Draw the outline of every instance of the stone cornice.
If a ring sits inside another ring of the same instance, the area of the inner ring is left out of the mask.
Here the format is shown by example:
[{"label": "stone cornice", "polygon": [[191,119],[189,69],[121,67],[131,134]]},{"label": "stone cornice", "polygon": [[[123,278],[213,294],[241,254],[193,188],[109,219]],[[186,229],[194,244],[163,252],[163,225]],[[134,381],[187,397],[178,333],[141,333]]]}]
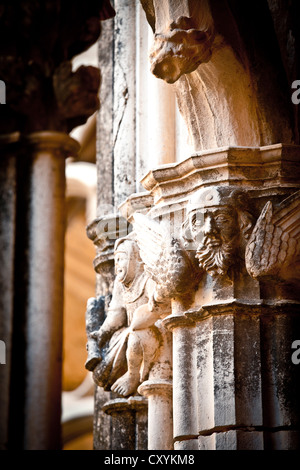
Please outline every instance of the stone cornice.
[{"label": "stone cornice", "polygon": [[225,302],[218,302],[210,304],[207,304],[197,308],[188,310],[179,315],[170,315],[163,320],[164,326],[171,330],[178,328],[195,327],[197,323],[212,317],[224,315],[242,316],[261,316],[292,315],[299,316],[299,302],[284,300],[271,301],[265,300],[258,301],[254,303],[240,301],[236,299],[232,299]]},{"label": "stone cornice", "polygon": [[124,218],[126,218],[130,223],[132,220],[132,216],[136,211],[143,213],[147,212],[150,209],[154,202],[153,197],[149,192],[142,192],[140,193],[135,193],[129,196],[119,207],[120,212]]},{"label": "stone cornice", "polygon": [[180,186],[180,198],[188,197],[189,193],[201,187],[214,184],[223,185],[233,184],[242,185],[246,183],[248,187],[266,192],[281,186],[299,186],[300,166],[300,146],[281,144],[282,143],[263,147],[226,147],[199,152],[194,154],[182,162],[160,166],[156,169],[151,171],[143,178],[141,182],[145,189],[151,193],[156,204],[167,202],[178,202],[178,189]]}]

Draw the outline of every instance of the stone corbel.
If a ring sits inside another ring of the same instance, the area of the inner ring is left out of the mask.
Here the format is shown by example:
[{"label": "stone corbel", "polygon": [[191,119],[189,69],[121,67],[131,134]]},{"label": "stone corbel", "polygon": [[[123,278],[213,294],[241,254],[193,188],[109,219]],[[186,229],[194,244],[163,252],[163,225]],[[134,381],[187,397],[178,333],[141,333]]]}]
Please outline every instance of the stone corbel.
[{"label": "stone corbel", "polygon": [[210,11],[208,0],[195,1],[197,0],[155,0],[151,1],[145,0],[141,0],[142,5],[145,10],[149,22],[154,32],[154,43],[150,54],[151,70],[153,74],[169,83],[174,83],[181,75],[191,73],[202,63],[209,61],[211,54],[211,46],[214,38],[212,17]]},{"label": "stone corbel", "polygon": [[93,263],[96,273],[100,275],[101,279],[103,295],[109,295],[112,293],[114,280],[114,247],[115,241],[119,238],[127,235],[130,229],[126,220],[121,216],[114,214],[108,214],[97,218],[87,226],[87,236],[94,244],[96,248],[96,256]]}]

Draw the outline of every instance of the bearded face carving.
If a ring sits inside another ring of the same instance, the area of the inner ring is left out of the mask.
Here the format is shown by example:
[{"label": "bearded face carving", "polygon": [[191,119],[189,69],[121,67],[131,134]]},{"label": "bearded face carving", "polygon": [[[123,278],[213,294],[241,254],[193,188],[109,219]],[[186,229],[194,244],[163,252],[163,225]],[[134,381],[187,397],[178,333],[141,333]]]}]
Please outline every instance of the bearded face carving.
[{"label": "bearded face carving", "polygon": [[207,189],[202,189],[193,195],[188,206],[188,218],[186,226],[188,227],[188,239],[193,242],[193,246],[200,269],[205,271],[213,277],[226,275],[233,264],[237,265],[238,259],[243,260],[245,245],[253,226],[254,218],[251,213],[250,204],[244,192],[230,187],[212,187]]},{"label": "bearded face carving", "polygon": [[[232,262],[233,256],[236,250],[238,234],[238,224],[234,213],[232,210],[224,208],[223,210],[210,210],[204,211],[203,217],[204,221],[203,225],[195,235],[199,238],[199,231],[203,235],[202,242],[198,246],[196,252],[196,257],[199,262],[199,266],[213,276],[226,274]],[[196,226],[192,229],[196,232]]]}]

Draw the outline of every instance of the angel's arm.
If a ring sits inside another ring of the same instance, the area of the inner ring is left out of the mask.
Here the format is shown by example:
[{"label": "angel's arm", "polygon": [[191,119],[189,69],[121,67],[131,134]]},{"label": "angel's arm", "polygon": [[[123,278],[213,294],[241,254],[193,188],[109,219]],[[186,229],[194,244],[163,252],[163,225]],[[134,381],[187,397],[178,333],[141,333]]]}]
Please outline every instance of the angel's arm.
[{"label": "angel's arm", "polygon": [[98,344],[101,348],[111,337],[116,331],[125,326],[127,326],[127,315],[122,296],[122,292],[120,284],[118,281],[116,281],[114,287],[112,299],[108,309],[106,318],[99,330],[93,333],[94,338],[98,340]]}]

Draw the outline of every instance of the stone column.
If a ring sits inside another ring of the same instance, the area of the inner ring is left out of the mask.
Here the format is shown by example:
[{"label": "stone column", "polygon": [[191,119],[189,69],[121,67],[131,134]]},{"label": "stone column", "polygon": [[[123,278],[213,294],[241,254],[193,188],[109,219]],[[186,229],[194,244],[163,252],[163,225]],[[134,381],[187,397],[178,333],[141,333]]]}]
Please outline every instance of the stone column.
[{"label": "stone column", "polygon": [[9,438],[8,434],[9,424],[10,392],[10,379],[12,362],[11,358],[12,352],[13,316],[14,294],[14,268],[16,225],[16,180],[17,172],[16,167],[17,151],[17,147],[19,139],[19,133],[14,133],[0,136],[0,186],[1,190],[0,203],[0,262],[1,266],[0,277],[0,288],[1,292],[0,301],[0,340],[5,343],[5,364],[1,364],[0,369],[1,396],[0,407],[1,422],[0,423],[0,447],[3,451],[7,448]]},{"label": "stone column", "polygon": [[142,397],[138,397],[122,398],[115,398],[105,403],[102,409],[107,415],[111,416],[111,424],[112,428],[111,435],[111,450],[143,450],[147,449],[147,419],[145,419],[147,415],[147,401]]},{"label": "stone column", "polygon": [[[169,316],[164,323],[172,332],[173,350],[173,413],[174,427],[173,432],[174,446],[175,450],[193,450],[198,449],[198,443],[197,416],[195,412],[197,408],[197,395],[196,376],[195,372],[197,368],[196,361],[197,361],[196,348],[196,338],[193,321],[180,316],[176,316],[170,320]],[[188,382],[189,386],[185,386]]]},{"label": "stone column", "polygon": [[[104,0],[98,6],[90,5],[83,9],[79,2],[74,2],[72,8],[64,2],[19,2],[13,9],[4,3],[0,20],[1,40],[2,47],[1,52],[0,75],[6,86],[6,105],[1,107],[1,127],[4,132],[18,131],[21,136],[17,162],[16,209],[11,205],[10,221],[16,216],[15,233],[11,240],[14,244],[14,260],[10,245],[1,254],[9,265],[6,287],[11,277],[12,263],[14,272],[14,289],[6,294],[14,297],[14,312],[12,342],[12,353],[8,350],[12,362],[10,382],[9,439],[8,447],[12,449],[60,449],[61,353],[63,297],[64,230],[65,226],[65,157],[76,156],[78,144],[67,135],[73,128],[83,124],[99,107],[98,93],[100,82],[100,71],[93,67],[81,67],[77,70],[72,71],[72,58],[90,47],[99,37],[101,30],[101,21],[115,14],[108,0]],[[13,154],[7,166],[7,172],[12,171],[15,162]],[[18,23],[16,34],[11,34],[12,27]],[[1,179],[5,193],[7,188]],[[8,222],[7,231],[12,230]]]},{"label": "stone column", "polygon": [[[94,266],[97,276],[96,296],[105,296],[106,309],[111,299],[114,281],[114,244],[117,238],[125,236],[128,229],[127,221],[119,216],[119,205],[139,187],[140,172],[142,168],[141,161],[137,162],[137,148],[139,140],[136,122],[139,118],[137,106],[137,81],[141,76],[137,77],[137,68],[140,64],[136,60],[136,53],[140,46],[137,42],[136,32],[140,24],[136,1],[114,1],[116,15],[114,19],[103,24],[103,40],[99,44],[99,65],[105,73],[102,82],[100,98],[103,104],[98,113],[97,136],[98,205],[97,212],[98,217],[88,228],[88,236],[95,244],[97,251]],[[139,434],[130,436],[129,430],[117,440],[111,429],[112,421],[115,429],[118,429],[117,421],[119,416],[121,429],[123,425],[123,414],[130,415],[131,422],[135,423],[138,415],[141,422],[147,418],[147,411],[143,408],[137,414],[133,406],[128,404],[124,399],[120,397],[120,407],[117,403],[118,399],[114,393],[104,391],[100,386],[95,388],[94,449],[133,448],[130,446],[145,446],[145,441]],[[104,411],[112,399],[114,404],[111,412]],[[140,94],[138,99],[142,101]]]},{"label": "stone column", "polygon": [[64,238],[65,228],[65,157],[76,156],[79,147],[78,143],[64,134],[51,132],[30,134],[26,139],[26,146],[30,153],[32,163],[29,192],[28,261],[28,285],[27,292],[25,341],[27,345],[25,356],[26,377],[24,414],[31,419],[25,422],[24,437],[24,448],[31,449],[60,448],[60,438],[57,432],[60,426],[61,400],[62,331],[63,311]]},{"label": "stone column", "polygon": [[[112,214],[108,215],[104,215],[95,219],[87,228],[87,236],[94,244],[96,248],[96,256],[93,263],[97,278],[96,294],[98,299],[101,300],[104,307],[100,317],[100,312],[95,312],[96,323],[103,322],[108,307],[111,300],[114,280],[114,244],[119,235],[126,235],[127,223],[124,234],[124,224],[119,224],[119,218]],[[110,392],[104,391],[102,387],[95,386],[95,407],[94,416],[93,435],[94,449],[98,450],[113,449],[112,424],[112,414],[104,412],[103,407],[112,397]],[[114,414],[115,419],[118,413],[117,409]],[[104,192],[102,199],[108,196]]]},{"label": "stone column", "polygon": [[172,336],[158,321],[157,325],[160,330],[162,341],[157,355],[157,359],[149,374],[149,379],[145,381],[139,386],[138,391],[140,394],[148,398],[148,450],[173,450],[173,397],[172,370]]},{"label": "stone column", "polygon": [[139,388],[139,392],[143,395],[148,398],[148,446],[148,450],[173,450],[173,429],[172,425],[173,421],[172,416],[173,416],[172,409],[172,383],[167,381],[149,380],[144,382]]},{"label": "stone column", "polygon": [[196,342],[198,362],[198,368],[193,372],[196,376],[197,398],[196,402],[199,449],[204,450],[214,449],[251,450],[264,449],[262,387],[261,370],[259,309],[252,306],[224,305],[215,305],[200,313],[196,325]]}]

